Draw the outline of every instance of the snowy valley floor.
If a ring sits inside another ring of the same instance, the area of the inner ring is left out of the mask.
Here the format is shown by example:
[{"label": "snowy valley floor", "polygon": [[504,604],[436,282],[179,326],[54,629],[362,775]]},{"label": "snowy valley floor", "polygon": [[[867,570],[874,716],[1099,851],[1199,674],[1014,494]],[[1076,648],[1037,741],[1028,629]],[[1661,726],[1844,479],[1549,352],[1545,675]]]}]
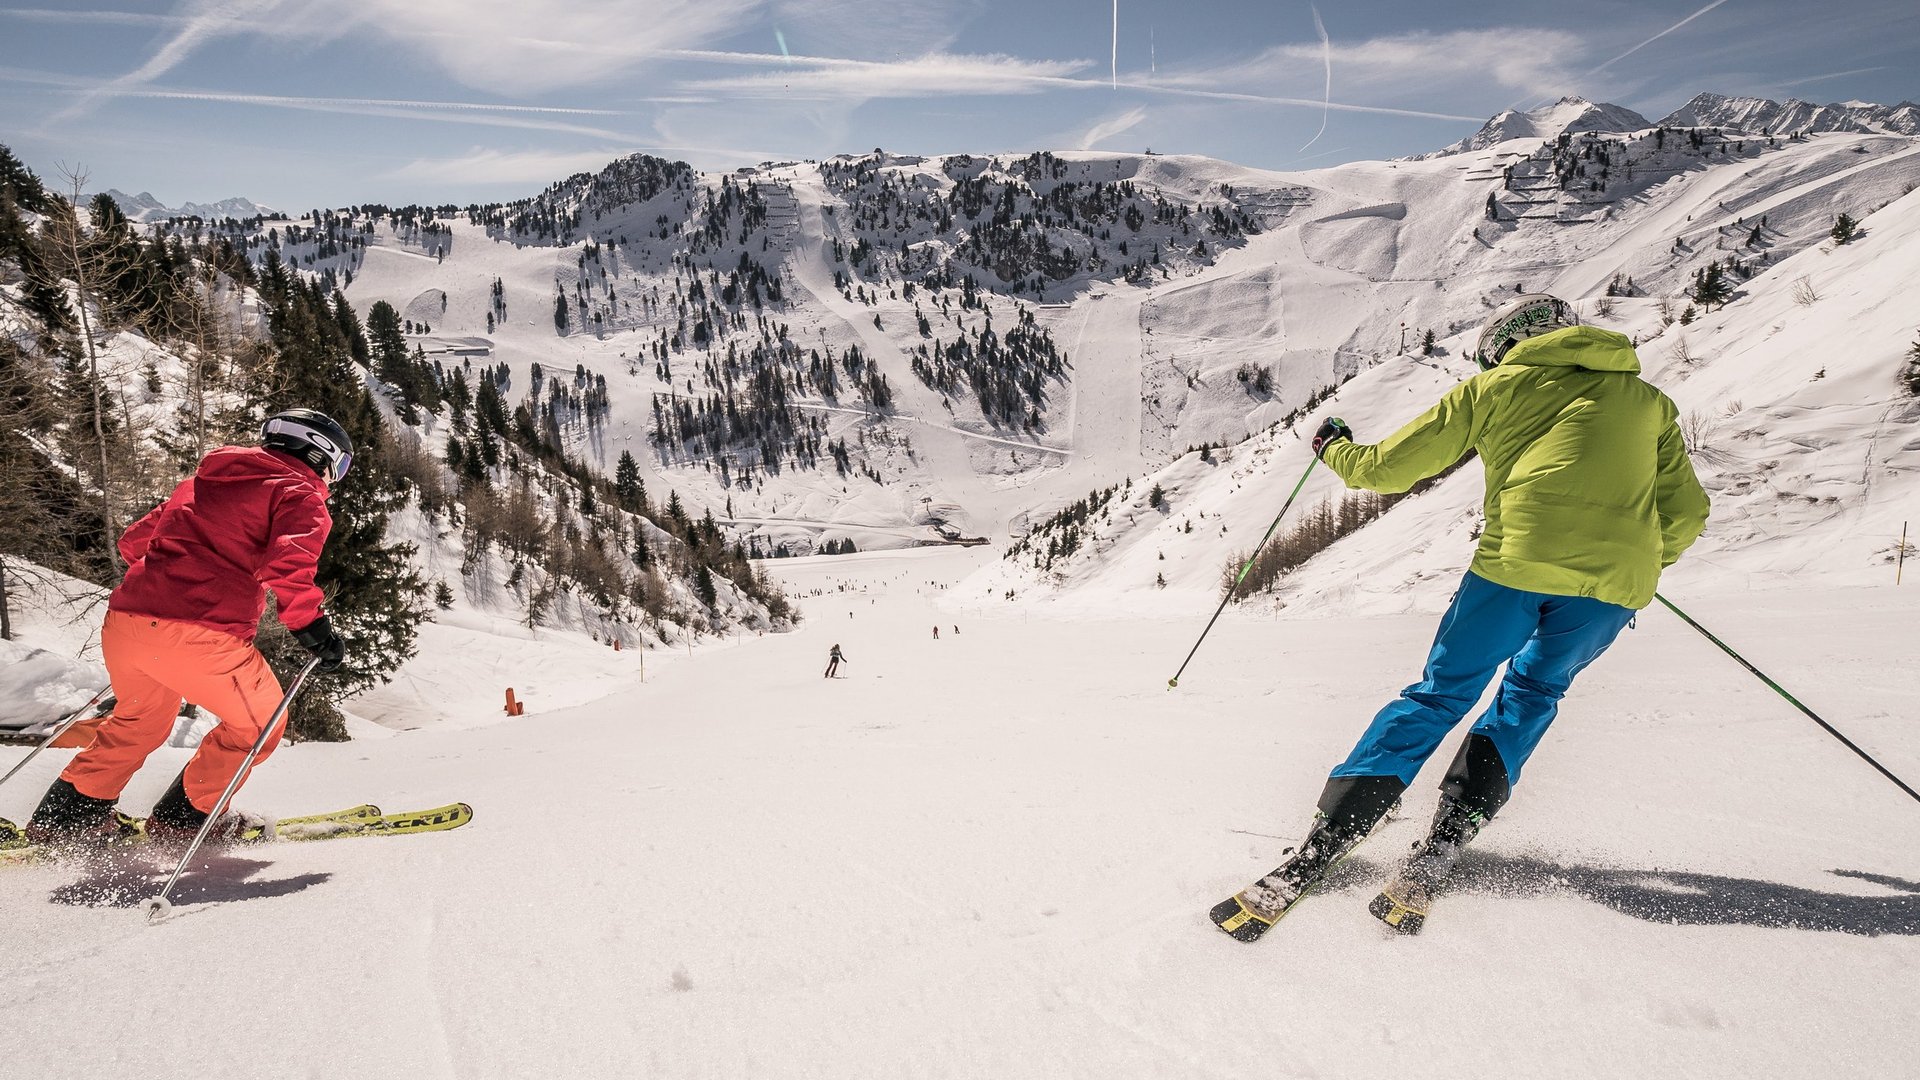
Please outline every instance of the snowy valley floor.
[{"label": "snowy valley floor", "polygon": [[[1282,620],[1230,613],[1173,693],[1164,684],[1206,617],[1065,622],[944,590],[991,555],[941,550],[794,561],[773,569],[812,598],[802,630],[696,656],[592,704],[485,726],[407,731],[385,740],[286,748],[245,789],[242,805],[290,815],[371,800],[394,810],[467,799],[477,819],[458,833],[268,847],[221,858],[182,885],[187,904],[171,922],[147,928],[133,908],[147,887],[105,905],[115,883],[58,867],[0,871],[0,996],[10,1023],[3,1073],[12,1077],[1309,1077],[1910,1075],[1920,1041],[1910,1021],[1920,993],[1920,809],[1666,613],[1651,611],[1583,678],[1506,812],[1482,837],[1422,937],[1391,938],[1364,911],[1387,866],[1421,833],[1449,742],[1392,823],[1341,874],[1258,945],[1234,943],[1207,923],[1206,908],[1270,868],[1306,824],[1323,778],[1379,704],[1416,675],[1434,617]],[[1920,587],[1703,596],[1692,612],[1908,779],[1919,777]],[[0,795],[0,816],[23,818],[66,755],[50,753]],[[163,751],[127,797],[137,810],[170,778],[180,752]],[[819,677],[833,642],[850,657],[839,681]]]}]

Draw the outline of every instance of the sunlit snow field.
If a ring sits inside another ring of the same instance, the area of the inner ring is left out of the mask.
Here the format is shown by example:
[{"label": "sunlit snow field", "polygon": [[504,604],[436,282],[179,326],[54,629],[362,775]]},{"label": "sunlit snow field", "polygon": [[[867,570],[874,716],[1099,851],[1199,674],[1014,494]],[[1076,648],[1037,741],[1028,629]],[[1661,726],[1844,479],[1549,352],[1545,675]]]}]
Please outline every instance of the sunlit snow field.
[{"label": "sunlit snow field", "polygon": [[[134,908],[151,879],[57,867],[0,871],[0,995],[10,1018],[8,1077],[1104,1077],[1561,1075],[1662,1076],[1906,1075],[1915,1057],[1911,1017],[1920,975],[1920,809],[1669,615],[1651,611],[1581,681],[1505,814],[1483,834],[1421,937],[1394,938],[1364,912],[1390,863],[1421,833],[1448,744],[1392,822],[1317,896],[1256,946],[1232,942],[1207,922],[1206,908],[1270,868],[1305,826],[1322,779],[1378,705],[1416,675],[1435,616],[1292,618],[1230,612],[1172,693],[1165,683],[1207,616],[1059,620],[958,585],[992,556],[946,549],[786,561],[771,569],[808,598],[801,630],[648,661],[609,652],[599,701],[510,720],[473,707],[385,741],[287,747],[246,787],[242,805],[289,815],[373,800],[393,810],[466,799],[478,812],[458,833],[271,847],[224,855],[184,880],[176,918],[149,928]],[[1920,744],[1911,737],[1918,587],[1714,594],[1693,611],[1900,773],[1920,776]],[[0,794],[0,815],[21,820],[66,756],[50,752]],[[158,795],[184,752],[162,751],[128,791],[130,809]],[[499,639],[475,677],[505,683],[535,674]],[[833,643],[850,658],[836,681],[820,678]]]}]

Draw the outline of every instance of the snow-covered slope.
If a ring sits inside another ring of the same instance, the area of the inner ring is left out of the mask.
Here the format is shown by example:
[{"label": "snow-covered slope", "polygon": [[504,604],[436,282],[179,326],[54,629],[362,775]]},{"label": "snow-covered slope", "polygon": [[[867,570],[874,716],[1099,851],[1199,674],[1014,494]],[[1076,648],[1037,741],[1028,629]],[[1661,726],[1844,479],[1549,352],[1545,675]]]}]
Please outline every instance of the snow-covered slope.
[{"label": "snow-covered slope", "polygon": [[[173,919],[148,928],[135,906],[159,885],[146,864],[0,870],[0,986],[11,1023],[7,1075],[40,1078],[448,1077],[975,1078],[1463,1077],[1487,1073],[1564,1077],[1904,1076],[1911,1063],[1910,1011],[1920,978],[1920,819],[1910,802],[1675,620],[1649,615],[1579,681],[1510,806],[1475,842],[1419,938],[1386,935],[1364,907],[1431,814],[1438,764],[1408,794],[1406,809],[1260,945],[1233,943],[1206,921],[1206,908],[1271,868],[1305,830],[1324,777],[1377,706],[1413,676],[1433,630],[1430,616],[1279,620],[1228,616],[1172,695],[1163,685],[1204,617],[1070,620],[964,598],[954,583],[989,553],[941,550],[782,561],[776,571],[808,598],[800,630],[673,664],[654,653],[597,701],[476,730],[413,731],[379,743],[285,746],[242,790],[243,806],[288,815],[371,801],[393,809],[468,800],[474,822],[447,834],[273,846],[213,856],[181,880]],[[1700,604],[1695,612],[1904,775],[1920,773],[1909,717],[1920,683],[1911,648],[1917,589],[1768,590]],[[69,754],[51,751],[0,793],[0,816],[22,816]],[[133,782],[125,805],[136,812],[161,793],[186,751],[167,748]],[[266,1020],[182,1001],[278,1002]],[[832,643],[850,658],[834,681],[819,676]]]},{"label": "snow-covered slope", "polygon": [[1856,101],[1820,105],[1795,99],[1779,102],[1768,99],[1701,93],[1661,120],[1659,124],[1676,127],[1719,127],[1759,134],[1787,135],[1825,132],[1878,133],[1920,135],[1920,105],[1905,101],[1892,106]]}]

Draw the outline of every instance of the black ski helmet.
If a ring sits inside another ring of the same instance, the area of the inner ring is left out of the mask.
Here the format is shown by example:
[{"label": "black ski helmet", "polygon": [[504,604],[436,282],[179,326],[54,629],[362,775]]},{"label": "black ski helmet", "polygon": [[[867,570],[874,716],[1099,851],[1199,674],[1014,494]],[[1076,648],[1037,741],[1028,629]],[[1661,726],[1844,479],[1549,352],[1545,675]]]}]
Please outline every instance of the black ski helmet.
[{"label": "black ski helmet", "polygon": [[276,413],[266,419],[262,431],[262,446],[281,451],[301,460],[330,483],[338,483],[346,474],[352,462],[353,450],[350,438],[342,427],[330,417],[314,409],[297,408]]},{"label": "black ski helmet", "polygon": [[1501,362],[1510,348],[1521,340],[1578,325],[1580,321],[1570,304],[1548,294],[1537,293],[1520,296],[1495,311],[1485,324],[1477,343],[1474,359],[1483,370],[1490,370]]}]

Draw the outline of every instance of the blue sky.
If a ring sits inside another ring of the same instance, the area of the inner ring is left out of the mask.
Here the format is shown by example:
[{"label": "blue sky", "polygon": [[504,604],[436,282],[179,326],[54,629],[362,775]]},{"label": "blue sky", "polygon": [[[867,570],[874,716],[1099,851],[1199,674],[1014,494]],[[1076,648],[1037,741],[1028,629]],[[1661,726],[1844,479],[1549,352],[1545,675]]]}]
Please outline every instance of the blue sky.
[{"label": "blue sky", "polygon": [[910,154],[1092,148],[1197,153],[1271,169],[1307,168],[1432,150],[1468,134],[1490,113],[1571,94],[1628,105],[1655,119],[1699,90],[1772,97],[1893,102],[1919,96],[1920,5],[1908,0],[1734,0],[1424,3],[1407,0],[1279,0],[740,0],[187,0],[99,6],[71,0],[58,7],[0,7],[0,139],[43,175],[84,165],[93,189],[149,190],[167,204],[242,194],[287,209],[358,202],[467,201],[516,197],[621,154],[643,149],[708,168],[883,148]]}]

